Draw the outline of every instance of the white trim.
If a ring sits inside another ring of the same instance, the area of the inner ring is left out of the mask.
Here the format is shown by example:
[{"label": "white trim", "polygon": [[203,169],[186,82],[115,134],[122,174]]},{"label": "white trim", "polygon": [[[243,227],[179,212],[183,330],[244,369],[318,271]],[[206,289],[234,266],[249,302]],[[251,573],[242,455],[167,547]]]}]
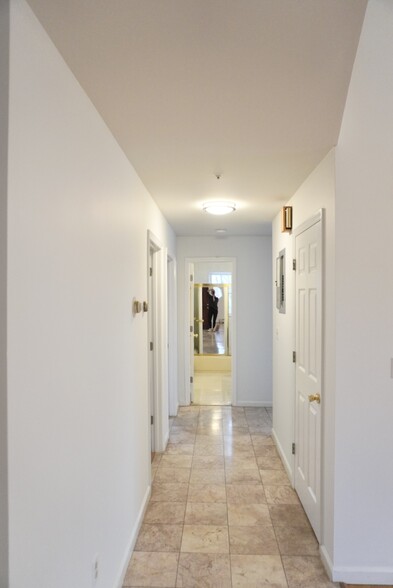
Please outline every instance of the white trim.
[{"label": "white trim", "polygon": [[145,514],[147,507],[149,503],[151,492],[151,486],[149,485],[147,489],[138,514],[137,519],[132,531],[128,546],[123,557],[121,566],[118,578],[114,584],[114,588],[122,588],[129,564],[136,542],[139,533]]},{"label": "white trim", "polygon": [[189,339],[190,334],[189,329],[190,306],[189,285],[190,265],[202,262],[214,262],[218,263],[223,262],[228,262],[232,263],[232,348],[232,367],[231,371],[232,387],[232,406],[240,406],[237,402],[237,390],[236,386],[237,378],[237,362],[236,333],[237,310],[236,297],[237,292],[236,283],[237,279],[236,270],[236,258],[232,257],[187,257],[185,260],[185,277],[184,284],[185,306],[185,323],[184,338],[183,342],[185,350],[185,367],[184,371],[185,377],[185,391],[184,406],[190,405],[190,373],[191,361]]},{"label": "white trim", "polygon": [[272,437],[275,445],[282,461],[285,469],[293,487],[294,485],[294,469],[287,460],[286,455],[278,438],[274,429],[273,427],[272,432]]},{"label": "white trim", "polygon": [[167,310],[168,354],[168,414],[171,416],[177,416],[178,407],[177,365],[177,300],[176,277],[176,262],[169,254],[167,257]]},{"label": "white trim", "polygon": [[242,400],[237,402],[236,406],[243,407],[272,407],[272,401],[257,401],[253,400],[249,401],[245,400]]},{"label": "white trim", "polygon": [[[297,236],[306,230],[307,230],[315,224],[320,221],[324,221],[324,209],[319,209],[315,214],[310,217],[302,223],[293,229],[293,238],[296,238]],[[297,250],[293,249],[294,253]],[[294,239],[293,240],[294,243]]]},{"label": "white trim", "polygon": [[332,582],[333,572],[333,564],[328,553],[326,548],[325,545],[320,545],[319,549],[320,557],[329,578]]}]

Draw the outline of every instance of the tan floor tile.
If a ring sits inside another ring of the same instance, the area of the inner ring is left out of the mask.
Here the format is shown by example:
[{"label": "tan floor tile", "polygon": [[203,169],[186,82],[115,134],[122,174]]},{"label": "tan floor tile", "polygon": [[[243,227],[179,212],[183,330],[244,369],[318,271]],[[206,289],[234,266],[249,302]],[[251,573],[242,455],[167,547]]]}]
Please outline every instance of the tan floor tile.
[{"label": "tan floor tile", "polygon": [[203,468],[192,468],[191,472],[190,483],[193,484],[225,484],[225,475],[224,468],[217,468],[213,469]]},{"label": "tan floor tile", "polygon": [[183,524],[185,513],[186,503],[172,502],[150,502],[147,509],[143,522],[146,524],[172,524],[174,525]]},{"label": "tan floor tile", "polygon": [[[272,428],[271,424],[266,426],[266,424],[262,426],[254,426],[250,425],[249,427],[250,433],[254,436],[260,435],[264,437],[270,437],[271,436]],[[272,445],[274,443],[272,439],[271,440]]]},{"label": "tan floor tile", "polygon": [[153,502],[157,501],[162,502],[187,502],[188,484],[174,483],[176,484],[168,483],[164,483],[158,484],[154,483],[152,487],[151,501]]},{"label": "tan floor tile", "polygon": [[253,454],[249,454],[245,455],[225,455],[225,463],[226,467],[230,467],[242,469],[258,469],[256,458]]},{"label": "tan floor tile", "polygon": [[172,443],[168,443],[165,453],[171,455],[193,455],[194,449],[194,444]]},{"label": "tan floor tile", "polygon": [[270,445],[262,444],[259,442],[255,440],[253,440],[253,444],[255,455],[258,457],[279,457],[279,455],[274,445]]},{"label": "tan floor tile", "polygon": [[278,526],[275,529],[276,536],[279,546],[280,552],[282,555],[305,556],[319,556],[319,544],[311,528]]},{"label": "tan floor tile", "polygon": [[192,455],[177,455],[163,454],[159,467],[184,468],[191,468],[192,460]]},{"label": "tan floor tile", "polygon": [[258,469],[246,469],[240,468],[226,467],[225,476],[226,474],[226,484],[261,484],[261,479],[260,474]]},{"label": "tan floor tile", "polygon": [[158,466],[160,462],[162,457],[162,453],[156,453],[155,452],[154,457],[151,463],[152,467],[158,467]]},{"label": "tan floor tile", "polygon": [[215,484],[190,484],[189,488],[188,497],[188,502],[209,503],[226,503],[226,489],[224,484],[219,485]]},{"label": "tan floor tile", "polygon": [[264,489],[268,505],[269,504],[299,504],[299,500],[295,491],[289,486],[268,486],[264,485]]},{"label": "tan floor tile", "polygon": [[228,484],[226,488],[227,494],[227,502],[237,504],[255,504],[259,503],[266,504],[266,499],[264,490],[262,485],[252,484],[236,484],[230,485]]},{"label": "tan floor tile", "polygon": [[240,447],[238,446],[234,446],[229,444],[225,444],[224,449],[224,455],[229,457],[230,456],[241,458],[251,458],[255,459],[255,455],[254,450],[252,445]]},{"label": "tan floor tile", "polygon": [[188,525],[228,525],[227,512],[227,505],[223,503],[202,503],[188,502],[186,509],[185,519],[184,523]]},{"label": "tan floor tile", "polygon": [[250,432],[248,426],[238,426],[230,424],[224,424],[223,429],[223,434],[227,436],[231,435],[234,437],[238,435],[242,435],[246,434],[247,436]]},{"label": "tan floor tile", "polygon": [[123,586],[127,587],[171,588],[175,588],[179,553],[154,553],[134,552],[131,559],[125,578]]},{"label": "tan floor tile", "polygon": [[199,456],[194,456],[192,463],[192,467],[201,469],[204,468],[212,469],[215,468],[224,468],[224,456],[209,456],[201,455]]},{"label": "tan floor tile", "polygon": [[183,525],[152,524],[142,524],[135,547],[135,551],[150,552],[176,552],[180,551]]},{"label": "tan floor tile", "polygon": [[[254,433],[250,431],[253,444],[260,446],[260,447],[265,446],[274,446],[274,442],[271,436],[269,435],[263,434],[262,432]],[[257,430],[262,431],[262,428]]]},{"label": "tan floor tile", "polygon": [[282,559],[285,571],[288,581],[289,588],[329,588],[338,587],[340,584],[330,582],[324,569],[321,561],[319,557],[303,556],[283,556]]},{"label": "tan floor tile", "polygon": [[231,555],[232,583],[233,588],[261,588],[265,587],[276,588],[287,588],[287,584],[280,556],[270,555]]},{"label": "tan floor tile", "polygon": [[159,467],[156,474],[155,479],[155,483],[173,483],[177,482],[182,483],[188,483],[190,478],[191,468],[183,468],[163,467]]},{"label": "tan floor tile", "polygon": [[159,467],[153,467],[151,470],[151,481],[153,482],[156,476],[156,475],[158,468]]},{"label": "tan floor tile", "polygon": [[230,550],[231,554],[258,555],[275,555],[279,554],[279,551],[274,531],[272,525],[266,525],[264,526],[229,526],[229,530]]},{"label": "tan floor tile", "polygon": [[298,526],[302,527],[311,528],[308,520],[301,505],[270,505],[269,507],[270,515],[272,520],[273,526]]},{"label": "tan floor tile", "polygon": [[228,504],[228,517],[229,525],[240,526],[269,525],[271,522],[268,506],[263,504]]},{"label": "tan floor tile", "polygon": [[196,435],[194,433],[182,432],[178,432],[180,433],[170,431],[169,438],[169,442],[172,444],[194,444]]},{"label": "tan floor tile", "polygon": [[258,467],[263,470],[284,470],[284,467],[282,462],[280,458],[278,457],[268,457],[258,456],[256,459]]},{"label": "tan floor tile", "polygon": [[228,526],[194,525],[184,525],[182,542],[181,547],[181,552],[194,553],[229,553],[229,549]]},{"label": "tan floor tile", "polygon": [[229,555],[221,554],[182,553],[180,556],[176,588],[231,588],[231,583],[230,562]]},{"label": "tan floor tile", "polygon": [[194,454],[194,456],[223,456],[224,454],[224,449],[223,445],[219,445],[215,444],[213,445],[209,445],[197,444],[199,445],[195,445]]},{"label": "tan floor tile", "polygon": [[290,481],[285,471],[277,470],[260,470],[261,479],[263,484],[268,486],[279,485],[277,486],[291,485]]}]

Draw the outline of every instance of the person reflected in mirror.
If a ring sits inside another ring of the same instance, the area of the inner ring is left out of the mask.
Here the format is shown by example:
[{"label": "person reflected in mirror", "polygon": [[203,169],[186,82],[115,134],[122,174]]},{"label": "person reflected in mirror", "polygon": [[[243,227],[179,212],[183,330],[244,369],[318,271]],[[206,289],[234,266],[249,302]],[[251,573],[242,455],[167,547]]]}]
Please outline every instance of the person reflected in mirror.
[{"label": "person reflected in mirror", "polygon": [[217,317],[218,313],[218,304],[219,298],[215,294],[215,289],[209,289],[208,291],[209,299],[208,303],[208,307],[209,315],[208,313],[209,321],[209,331],[216,331],[218,328],[218,324],[216,324]]}]

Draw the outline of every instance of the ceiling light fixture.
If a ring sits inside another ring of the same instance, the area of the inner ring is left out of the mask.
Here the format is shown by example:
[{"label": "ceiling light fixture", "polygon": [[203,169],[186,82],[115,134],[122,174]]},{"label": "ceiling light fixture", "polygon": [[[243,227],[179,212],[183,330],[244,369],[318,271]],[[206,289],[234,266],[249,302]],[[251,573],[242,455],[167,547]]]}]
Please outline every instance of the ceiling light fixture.
[{"label": "ceiling light fixture", "polygon": [[207,212],[214,215],[224,215],[236,211],[236,205],[234,202],[220,201],[213,201],[209,202],[203,203],[203,211]]}]

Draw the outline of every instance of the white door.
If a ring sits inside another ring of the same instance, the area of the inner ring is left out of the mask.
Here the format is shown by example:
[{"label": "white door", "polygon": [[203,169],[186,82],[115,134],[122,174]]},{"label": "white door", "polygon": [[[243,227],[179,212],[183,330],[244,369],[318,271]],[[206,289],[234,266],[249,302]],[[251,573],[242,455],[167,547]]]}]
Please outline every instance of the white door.
[{"label": "white door", "polygon": [[320,538],[321,512],[321,411],[322,393],[321,389],[322,341],[322,220],[319,220],[295,236],[296,249],[296,386],[295,487],[318,540]]},{"label": "white door", "polygon": [[194,398],[194,336],[199,334],[194,332],[194,264],[190,262],[189,267],[189,298],[190,302],[189,329],[190,338],[189,336],[190,363],[190,403],[192,403]]},{"label": "white door", "polygon": [[151,437],[151,450],[152,458],[155,451],[155,429],[154,425],[155,407],[155,368],[154,339],[155,302],[154,291],[154,250],[150,248],[149,257],[149,270],[148,293],[148,306],[149,310],[148,315],[148,328],[149,350],[149,397],[150,415]]}]

